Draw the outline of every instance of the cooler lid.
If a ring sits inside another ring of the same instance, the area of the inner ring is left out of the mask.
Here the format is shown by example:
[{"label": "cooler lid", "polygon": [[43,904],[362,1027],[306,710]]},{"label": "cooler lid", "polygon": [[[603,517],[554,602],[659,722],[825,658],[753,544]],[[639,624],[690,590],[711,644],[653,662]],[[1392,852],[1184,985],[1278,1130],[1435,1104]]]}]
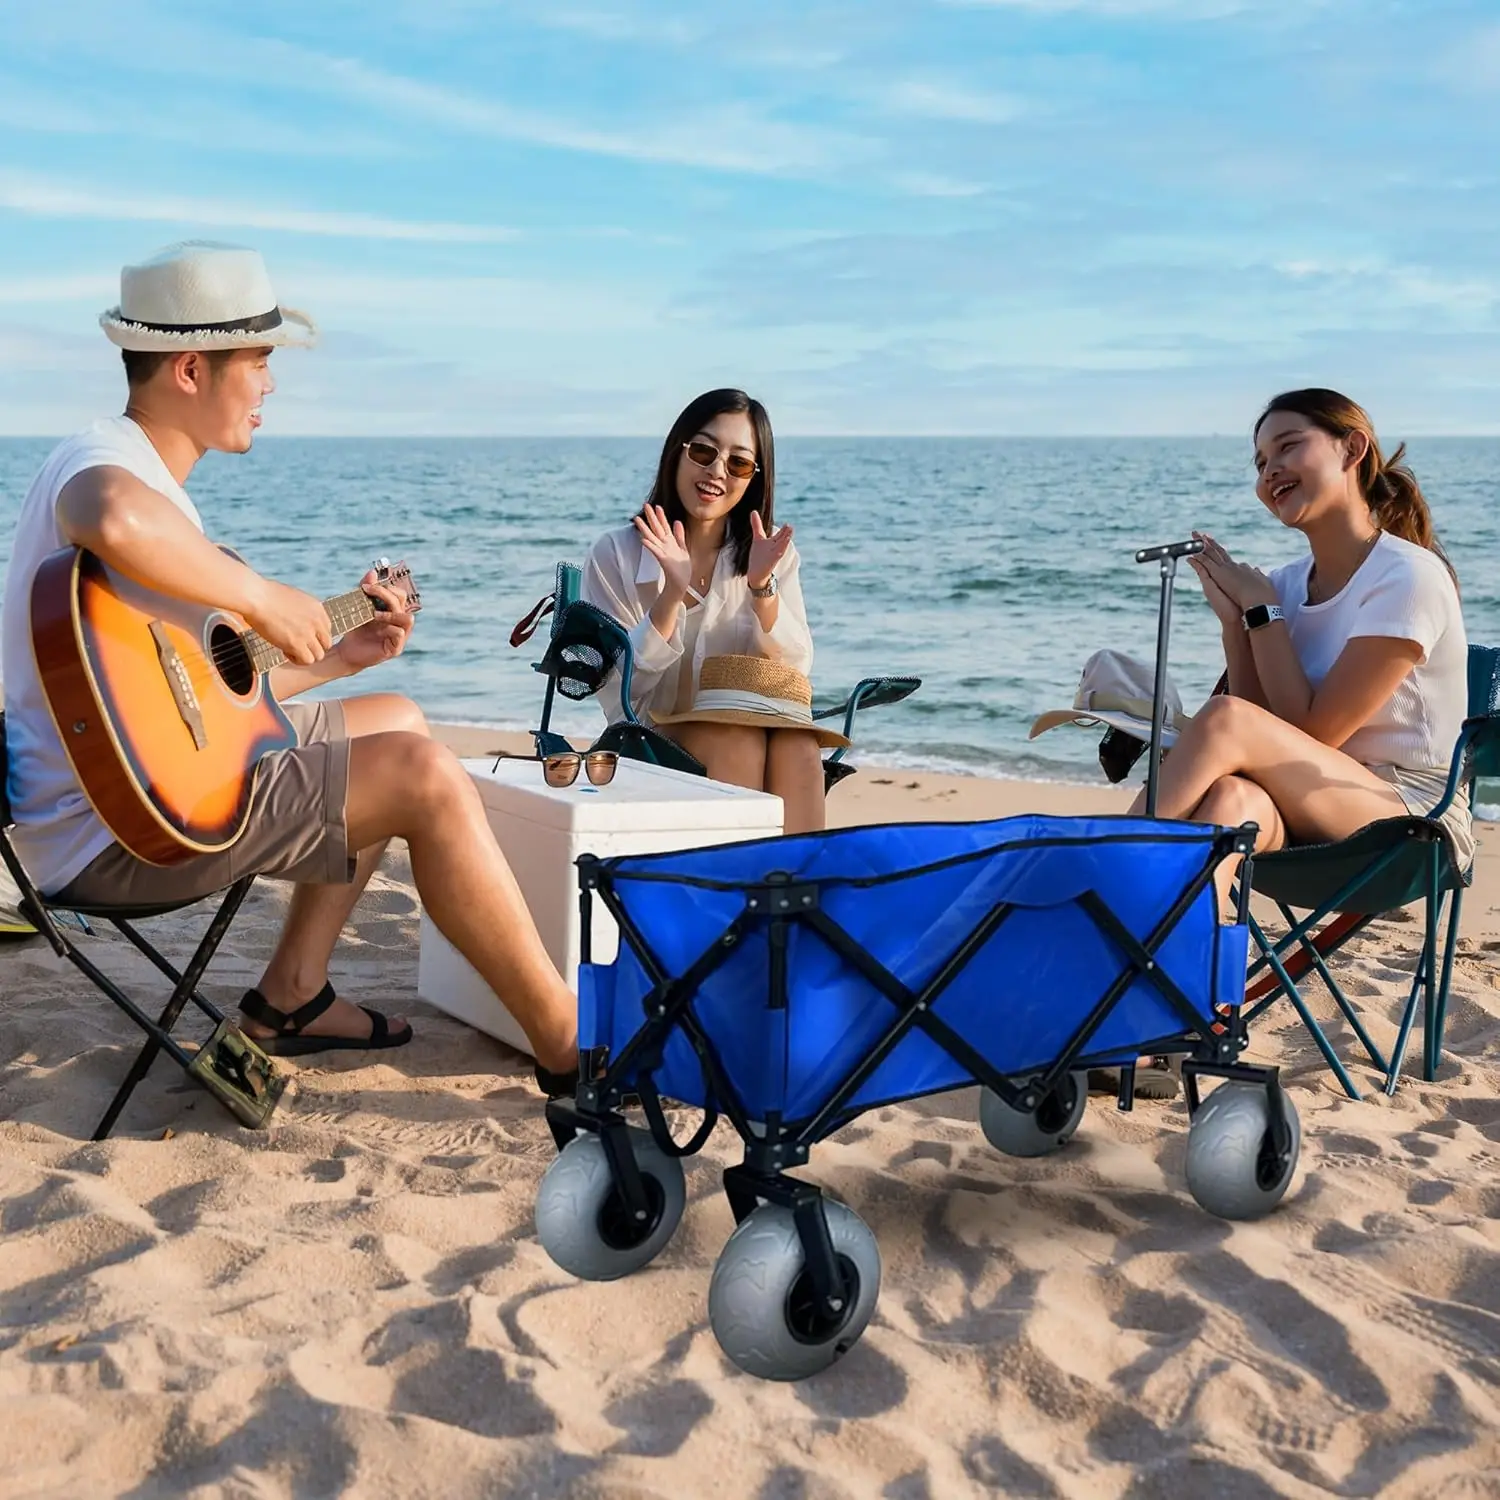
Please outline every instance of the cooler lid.
[{"label": "cooler lid", "polygon": [[537,825],[579,832],[704,830],[711,838],[716,831],[745,829],[779,833],[784,818],[780,797],[632,760],[622,759],[610,784],[593,788],[583,767],[571,788],[553,788],[544,783],[541,765],[533,760],[483,758],[463,760],[486,807]]}]

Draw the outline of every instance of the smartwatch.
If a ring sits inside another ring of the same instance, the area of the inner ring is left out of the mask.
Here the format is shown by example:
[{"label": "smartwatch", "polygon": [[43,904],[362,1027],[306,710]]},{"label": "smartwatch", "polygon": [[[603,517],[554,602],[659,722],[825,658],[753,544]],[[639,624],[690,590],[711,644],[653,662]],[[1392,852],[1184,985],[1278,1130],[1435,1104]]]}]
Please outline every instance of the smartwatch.
[{"label": "smartwatch", "polygon": [[1284,611],[1279,604],[1267,604],[1261,603],[1252,606],[1243,612],[1243,624],[1246,631],[1252,631],[1262,628],[1272,622],[1285,619]]},{"label": "smartwatch", "polygon": [[751,596],[757,598],[768,598],[776,596],[778,592],[777,578],[774,572],[769,576],[765,587],[758,589],[746,583]]}]

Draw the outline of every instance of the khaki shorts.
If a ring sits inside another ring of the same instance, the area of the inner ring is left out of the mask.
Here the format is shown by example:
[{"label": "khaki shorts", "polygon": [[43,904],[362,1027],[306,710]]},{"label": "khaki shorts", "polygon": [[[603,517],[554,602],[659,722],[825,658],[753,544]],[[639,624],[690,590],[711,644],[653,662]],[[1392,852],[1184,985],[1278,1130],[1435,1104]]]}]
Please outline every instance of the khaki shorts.
[{"label": "khaki shorts", "polygon": [[250,873],[300,883],[349,883],[356,867],[347,846],[345,814],[349,753],[342,703],[329,701],[282,705],[298,734],[298,746],[266,756],[261,763],[249,818],[239,839],[224,852],[200,856],[168,868],[146,863],[115,842],[51,899],[62,904],[144,906],[184,903],[208,897]]},{"label": "khaki shorts", "polygon": [[[1379,764],[1368,767],[1373,773],[1393,786],[1413,815],[1424,817],[1439,803],[1446,789],[1449,772],[1445,770],[1422,770]],[[1461,787],[1440,821],[1452,841],[1454,855],[1461,870],[1466,870],[1473,861],[1476,849],[1468,787]]]}]

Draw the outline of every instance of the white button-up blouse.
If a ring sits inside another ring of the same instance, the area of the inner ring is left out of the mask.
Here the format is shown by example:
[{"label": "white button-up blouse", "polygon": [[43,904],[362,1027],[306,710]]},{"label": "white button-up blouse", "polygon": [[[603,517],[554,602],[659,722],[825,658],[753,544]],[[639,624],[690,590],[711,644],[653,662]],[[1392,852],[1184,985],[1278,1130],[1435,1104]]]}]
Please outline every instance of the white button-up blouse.
[{"label": "white button-up blouse", "polygon": [[[680,607],[670,642],[662,637],[648,616],[665,583],[658,561],[644,548],[633,524],[603,534],[593,548],[583,570],[581,597],[612,616],[628,629],[633,653],[632,706],[639,719],[652,724],[655,713],[668,714],[678,707],[686,656],[691,667],[691,688],[683,695],[690,703],[705,657],[728,654],[759,655],[781,660],[810,678],[814,652],[799,581],[799,559],[794,542],[776,566],[779,606],[775,627],[765,632],[753,607],[746,577],[734,572],[732,545],[720,550],[705,598],[693,613],[702,612],[695,631],[686,630],[687,607]],[[602,687],[597,696],[610,723],[623,718],[618,671]]]}]

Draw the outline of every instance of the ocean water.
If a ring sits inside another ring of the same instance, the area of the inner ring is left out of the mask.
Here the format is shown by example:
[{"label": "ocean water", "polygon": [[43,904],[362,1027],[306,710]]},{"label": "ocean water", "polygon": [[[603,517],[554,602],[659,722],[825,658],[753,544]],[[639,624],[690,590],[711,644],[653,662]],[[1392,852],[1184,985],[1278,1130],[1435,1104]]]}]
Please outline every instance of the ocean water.
[{"label": "ocean water", "polygon": [[[1156,565],[1135,565],[1134,549],[1209,529],[1237,555],[1268,568],[1295,556],[1301,539],[1277,527],[1254,498],[1249,445],[1244,439],[803,439],[778,444],[777,519],[795,524],[816,654],[814,681],[819,702],[835,701],[864,674],[917,674],[924,686],[906,703],[860,715],[854,759],[1016,777],[1100,782],[1096,735],[1067,726],[1028,742],[1027,729],[1038,712],[1070,704],[1085,657],[1106,644],[1152,659],[1160,582]],[[295,439],[267,436],[245,457],[208,456],[189,483],[213,537],[237,547],[258,570],[325,596],[347,589],[377,554],[410,562],[425,606],[405,657],[360,679],[353,690],[394,689],[413,695],[434,719],[531,728],[540,709],[542,680],[530,670],[541,642],[510,648],[509,629],[549,588],[556,561],[581,561],[598,532],[629,519],[648,489],[659,444],[639,439]],[[1500,439],[1416,439],[1409,450],[1461,579],[1470,640],[1500,643]],[[1187,566],[1181,567],[1173,617],[1169,667],[1190,711],[1208,694],[1221,668],[1218,628]],[[24,491],[52,444],[46,440],[0,439],[0,570]],[[587,735],[603,725],[596,707],[563,704],[557,724]]]}]

